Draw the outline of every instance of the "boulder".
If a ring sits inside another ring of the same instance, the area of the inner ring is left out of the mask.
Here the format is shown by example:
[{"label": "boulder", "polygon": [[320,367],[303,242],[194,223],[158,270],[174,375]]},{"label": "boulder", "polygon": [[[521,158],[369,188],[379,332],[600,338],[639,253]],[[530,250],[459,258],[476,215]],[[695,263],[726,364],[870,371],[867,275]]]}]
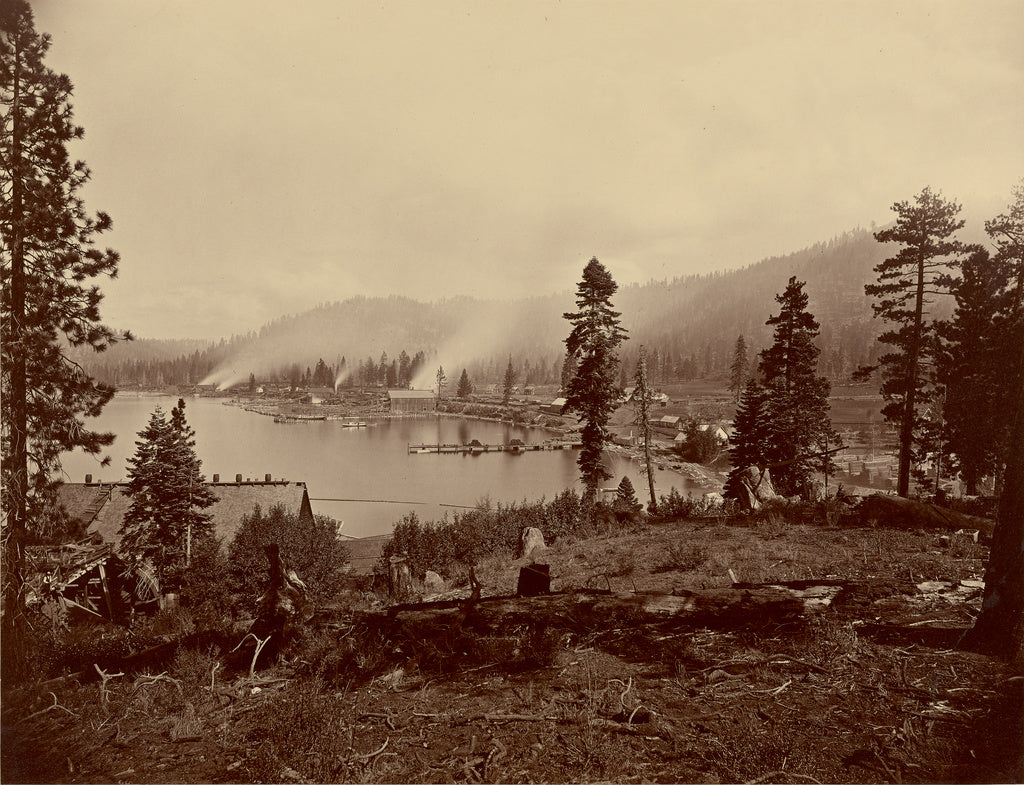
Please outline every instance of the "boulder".
[{"label": "boulder", "polygon": [[740,497],[739,501],[742,509],[757,511],[765,503],[782,498],[775,492],[768,469],[760,470],[754,466],[746,468],[740,475],[736,490]]},{"label": "boulder", "polygon": [[546,550],[546,546],[542,532],[537,527],[528,527],[523,530],[520,540],[519,552],[516,558],[528,558],[536,552]]},{"label": "boulder", "polygon": [[819,480],[813,480],[806,484],[805,491],[806,501],[811,502],[817,502],[823,500],[825,497],[825,487],[823,482]]},{"label": "boulder", "polygon": [[445,580],[437,573],[431,570],[427,570],[424,579],[424,592],[429,595],[438,594],[444,592],[446,588]]},{"label": "boulder", "polygon": [[711,507],[723,507],[725,500],[722,494],[717,492],[710,492],[705,494],[704,495],[704,501]]}]

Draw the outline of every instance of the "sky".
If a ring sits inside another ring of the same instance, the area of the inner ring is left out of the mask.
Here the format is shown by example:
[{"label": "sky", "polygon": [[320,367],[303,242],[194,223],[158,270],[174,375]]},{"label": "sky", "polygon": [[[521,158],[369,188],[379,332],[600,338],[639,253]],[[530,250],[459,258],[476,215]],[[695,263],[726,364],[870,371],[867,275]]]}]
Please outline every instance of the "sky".
[{"label": "sky", "polygon": [[573,290],[589,257],[598,256],[620,285],[740,267],[893,218],[892,206],[929,186],[961,204],[970,229],[1005,209],[1024,172],[1024,1],[883,2],[660,2],[413,1],[307,0],[298,4],[257,0],[35,0],[36,27],[54,37],[47,65],[72,77],[76,120],[86,131],[71,153],[89,164],[94,176],[83,192],[88,209],[109,212],[115,225],[102,241],[122,254],[118,280],[103,283],[105,322],[147,338],[221,338],[255,329],[280,316],[356,295],[507,298]]}]

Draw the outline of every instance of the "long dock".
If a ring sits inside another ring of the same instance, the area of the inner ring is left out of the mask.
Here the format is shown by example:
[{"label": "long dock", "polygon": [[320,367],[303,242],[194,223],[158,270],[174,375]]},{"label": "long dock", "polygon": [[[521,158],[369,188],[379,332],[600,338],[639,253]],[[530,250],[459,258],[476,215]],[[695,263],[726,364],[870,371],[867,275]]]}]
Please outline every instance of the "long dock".
[{"label": "long dock", "polygon": [[409,454],[474,454],[492,452],[521,453],[525,452],[580,449],[583,443],[577,441],[549,441],[538,444],[483,444],[475,440],[468,444],[451,443],[441,444],[408,444],[408,450]]}]

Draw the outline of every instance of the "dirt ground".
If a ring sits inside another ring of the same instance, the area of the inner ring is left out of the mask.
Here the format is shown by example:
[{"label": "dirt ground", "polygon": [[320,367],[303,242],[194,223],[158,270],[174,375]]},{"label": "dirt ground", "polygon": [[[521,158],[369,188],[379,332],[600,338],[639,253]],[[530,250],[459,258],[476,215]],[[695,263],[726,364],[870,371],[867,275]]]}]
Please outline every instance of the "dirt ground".
[{"label": "dirt ground", "polygon": [[[856,583],[858,590],[802,623],[694,629],[677,619],[651,624],[616,618],[605,625],[582,626],[571,619],[492,631],[489,637],[398,639],[344,612],[312,631],[280,663],[261,671],[229,670],[218,647],[181,648],[172,659],[144,671],[65,681],[4,684],[2,780],[12,782],[1015,782],[1022,779],[1022,674],[1000,660],[956,648],[978,610],[987,548],[966,536],[804,523],[768,516],[756,522],[676,522],[579,542],[556,543],[543,554],[557,591],[583,588],[666,592],[799,579],[832,579]],[[486,594],[512,594],[520,563],[498,553],[477,568]],[[374,598],[356,593],[352,603],[369,609]]]}]

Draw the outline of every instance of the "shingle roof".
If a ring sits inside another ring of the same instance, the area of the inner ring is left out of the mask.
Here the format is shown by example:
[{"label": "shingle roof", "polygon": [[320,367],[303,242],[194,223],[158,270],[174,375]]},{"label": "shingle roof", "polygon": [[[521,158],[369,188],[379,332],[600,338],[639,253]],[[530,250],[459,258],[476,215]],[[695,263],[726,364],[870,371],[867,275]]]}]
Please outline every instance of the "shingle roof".
[{"label": "shingle roof", "polygon": [[[226,544],[233,538],[244,516],[250,514],[257,503],[265,513],[277,505],[283,505],[289,513],[304,516],[313,516],[305,482],[208,483],[207,487],[219,498],[207,511],[211,516],[215,535]],[[120,543],[119,531],[131,504],[124,484],[108,485],[65,483],[58,489],[58,497],[70,515],[88,526],[88,532],[99,534],[105,542]],[[92,505],[97,505],[101,500],[103,504],[96,513],[90,514]]]},{"label": "shingle roof", "polygon": [[423,399],[428,398],[432,400],[435,396],[432,390],[413,390],[397,389],[388,391],[389,398],[394,399]]}]

